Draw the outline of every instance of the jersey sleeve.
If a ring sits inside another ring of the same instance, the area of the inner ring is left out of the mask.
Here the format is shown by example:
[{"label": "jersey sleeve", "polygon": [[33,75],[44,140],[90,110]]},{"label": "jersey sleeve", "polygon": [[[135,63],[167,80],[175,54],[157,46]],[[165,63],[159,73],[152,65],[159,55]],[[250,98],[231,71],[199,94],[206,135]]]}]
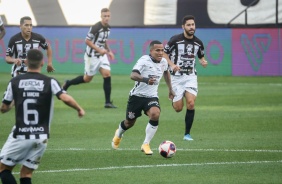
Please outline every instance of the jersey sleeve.
[{"label": "jersey sleeve", "polygon": [[86,39],[91,40],[93,40],[94,39],[96,34],[98,33],[98,29],[99,29],[97,24],[96,24],[92,26],[91,26],[87,34]]},{"label": "jersey sleeve", "polygon": [[8,56],[12,57],[14,54],[15,49],[14,51],[15,48],[13,36],[9,41],[8,46],[6,50],[6,56]]},{"label": "jersey sleeve", "polygon": [[49,44],[46,40],[42,35],[38,35],[40,40],[40,45],[44,50],[48,49]]},{"label": "jersey sleeve", "polygon": [[13,94],[12,85],[10,81],[5,92],[4,93],[3,100],[2,98],[2,103],[7,104],[5,105],[10,105],[13,100]]},{"label": "jersey sleeve", "polygon": [[174,47],[174,40],[173,42],[174,38],[173,40],[174,37],[171,37],[170,39],[166,44],[164,48],[164,52],[167,54],[170,54]]},{"label": "jersey sleeve", "polygon": [[204,46],[202,42],[202,41],[199,40],[200,47],[197,53],[198,58],[200,58],[204,57],[205,53],[204,50]]},{"label": "jersey sleeve", "polygon": [[52,93],[57,96],[58,99],[60,99],[59,97],[62,93],[66,93],[65,92],[60,86],[59,82],[55,79],[51,79],[51,85]]},{"label": "jersey sleeve", "polygon": [[140,73],[144,70],[145,66],[145,60],[144,56],[142,57],[137,61],[132,70],[133,71],[139,71]]}]

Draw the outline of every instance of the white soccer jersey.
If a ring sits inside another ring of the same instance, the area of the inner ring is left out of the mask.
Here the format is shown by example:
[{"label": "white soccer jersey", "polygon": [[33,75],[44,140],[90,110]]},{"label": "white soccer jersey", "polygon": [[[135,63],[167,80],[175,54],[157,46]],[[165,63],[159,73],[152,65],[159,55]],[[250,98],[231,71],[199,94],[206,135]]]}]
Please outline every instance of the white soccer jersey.
[{"label": "white soccer jersey", "polygon": [[147,97],[149,98],[154,97],[158,97],[158,89],[159,83],[163,75],[164,71],[168,71],[168,63],[166,59],[164,58],[158,63],[153,61],[149,55],[143,55],[137,62],[133,68],[133,72],[134,70],[138,70],[143,77],[149,78],[151,77],[156,78],[156,81],[154,85],[149,85],[143,82],[141,82],[135,81],[135,83],[134,87],[130,92],[130,96],[134,96],[133,95],[141,97]]}]

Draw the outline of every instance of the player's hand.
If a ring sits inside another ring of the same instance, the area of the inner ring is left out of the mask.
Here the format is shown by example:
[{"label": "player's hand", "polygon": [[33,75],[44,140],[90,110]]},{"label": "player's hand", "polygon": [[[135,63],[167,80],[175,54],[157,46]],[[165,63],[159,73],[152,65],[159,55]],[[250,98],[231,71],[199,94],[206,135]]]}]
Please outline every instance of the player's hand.
[{"label": "player's hand", "polygon": [[102,57],[103,55],[108,53],[109,52],[105,49],[99,49],[99,52]]},{"label": "player's hand", "polygon": [[174,91],[172,90],[170,90],[169,93],[169,100],[173,100],[173,99],[175,95]]},{"label": "player's hand", "polygon": [[15,65],[20,66],[22,63],[22,59],[16,58],[15,57],[14,63]]},{"label": "player's hand", "polygon": [[109,51],[111,52],[108,52],[108,56],[110,60],[114,60],[115,58],[113,52]]},{"label": "player's hand", "polygon": [[171,68],[173,71],[174,72],[181,70],[180,69],[180,67],[174,64],[174,65],[171,66]]},{"label": "player's hand", "polygon": [[205,68],[206,66],[207,68],[208,62],[206,60],[201,60],[200,64]]},{"label": "player's hand", "polygon": [[47,67],[47,71],[48,73],[52,72],[56,71],[55,70],[51,64],[48,64]]},{"label": "player's hand", "polygon": [[148,83],[148,85],[154,85],[155,81],[156,83],[156,78],[150,77]]}]

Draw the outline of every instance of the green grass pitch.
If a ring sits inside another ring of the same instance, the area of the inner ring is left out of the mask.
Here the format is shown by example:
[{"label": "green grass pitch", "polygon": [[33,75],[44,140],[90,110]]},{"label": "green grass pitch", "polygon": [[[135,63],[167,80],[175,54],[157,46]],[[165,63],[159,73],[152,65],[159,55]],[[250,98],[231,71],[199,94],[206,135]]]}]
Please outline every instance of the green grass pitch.
[{"label": "green grass pitch", "polygon": [[[160,103],[162,109],[158,131],[151,143],[151,147],[154,152],[153,156],[147,156],[139,150],[144,139],[145,129],[148,119],[145,115],[138,119],[134,127],[126,132],[120,146],[120,150],[111,150],[111,140],[120,121],[124,119],[129,90],[133,87],[134,82],[130,80],[129,75],[112,75],[112,98],[118,109],[104,109],[104,94],[102,88],[102,77],[97,75],[91,83],[71,87],[68,91],[86,110],[85,118],[79,119],[76,112],[55,98],[55,104],[54,115],[51,128],[51,134],[47,149],[38,170],[34,172],[33,183],[48,184],[52,183],[56,184],[99,183],[107,184],[118,183],[124,184],[165,183],[195,183],[200,184],[212,183],[216,184],[221,183],[235,184],[240,183],[282,183],[282,77],[198,77],[199,85],[199,92],[196,102],[196,114],[191,134],[195,141],[183,141],[185,110],[177,114],[172,108],[171,103],[168,99],[168,90],[163,80],[160,86],[159,91]],[[0,114],[0,146],[2,147],[14,122],[14,108],[10,113]],[[164,140],[171,140],[176,144],[177,150],[176,155],[170,159],[166,159],[160,156],[157,151],[158,145]],[[3,72],[0,76],[0,91],[2,95],[10,78],[9,74]],[[63,75],[55,74],[48,74],[58,79],[61,83],[66,79],[72,78],[77,75]],[[19,179],[19,167],[17,166],[14,171],[15,177]]]}]

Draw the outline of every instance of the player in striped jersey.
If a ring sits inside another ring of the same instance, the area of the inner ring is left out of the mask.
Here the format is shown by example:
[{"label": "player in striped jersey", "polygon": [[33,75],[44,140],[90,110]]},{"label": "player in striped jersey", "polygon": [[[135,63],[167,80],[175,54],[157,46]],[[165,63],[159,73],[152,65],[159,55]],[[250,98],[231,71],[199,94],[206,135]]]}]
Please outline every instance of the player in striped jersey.
[{"label": "player in striped jersey", "polygon": [[84,74],[70,80],[66,80],[66,81],[63,85],[63,89],[66,90],[72,85],[77,85],[83,83],[89,83],[99,70],[104,80],[103,86],[105,97],[105,103],[104,108],[116,108],[111,101],[111,72],[110,63],[107,56],[108,55],[110,59],[114,59],[114,55],[110,49],[108,43],[107,45],[107,40],[110,34],[110,29],[109,22],[111,14],[109,8],[103,8],[101,11],[101,21],[97,22],[95,25],[91,26],[85,41],[87,46],[86,47],[84,58],[85,65]]},{"label": "player in striped jersey", "polygon": [[46,76],[40,73],[43,65],[43,55],[41,51],[36,49],[30,49],[27,54],[27,61],[28,70],[26,74],[17,76],[11,79],[9,83],[0,108],[1,112],[4,113],[8,112],[11,108],[11,104],[14,99],[15,105],[15,125],[12,130],[0,153],[0,177],[3,184],[16,184],[16,181],[12,174],[13,168],[18,164],[22,164],[20,172],[20,184],[31,184],[31,179],[33,171],[38,168],[41,159],[46,149],[49,136],[51,121],[53,113],[53,103],[54,105],[52,94],[56,95],[58,99],[62,100],[65,104],[73,108],[77,111],[79,117],[82,117],[85,113],[76,101],[61,88],[57,80]]},{"label": "player in striped jersey", "polygon": [[173,107],[177,113],[178,112],[182,111],[184,105],[183,103],[183,99],[185,96],[186,104],[185,129],[184,139],[189,141],[193,140],[190,134],[190,131],[193,123],[195,111],[194,106],[196,98],[198,91],[197,72],[195,67],[196,65],[196,55],[199,59],[200,63],[204,68],[208,64],[204,56],[204,46],[201,40],[194,35],[196,27],[195,26],[195,18],[190,15],[183,17],[182,23],[183,33],[175,35],[169,40],[165,47],[165,52],[164,56],[167,60],[172,70],[172,75],[171,77],[173,90],[177,93],[173,100]]},{"label": "player in striped jersey", "polygon": [[147,155],[152,155],[153,153],[149,145],[157,130],[159,122],[160,110],[158,95],[158,86],[163,75],[169,90],[169,98],[172,99],[174,95],[171,84],[170,74],[168,70],[168,65],[167,60],[163,58],[164,48],[162,43],[156,40],[150,43],[150,55],[145,55],[140,58],[137,62],[133,68],[131,75],[131,79],[135,81],[135,85],[131,91],[130,90],[126,113],[126,119],[120,123],[118,128],[115,133],[114,137],[112,141],[112,149],[118,149],[122,136],[126,131],[134,125],[138,117],[142,116],[142,111],[149,117],[149,121],[146,127],[146,134],[145,139],[140,149]]},{"label": "player in striped jersey", "polygon": [[6,32],[3,22],[0,16],[0,40],[5,36]]},{"label": "player in striped jersey", "polygon": [[20,26],[21,32],[16,34],[10,38],[6,52],[6,62],[13,65],[11,73],[13,78],[14,77],[27,72],[27,68],[25,60],[26,58],[27,52],[31,49],[39,49],[40,47],[47,51],[47,56],[48,60],[47,69],[48,72],[53,72],[54,70],[53,66],[52,65],[52,50],[50,45],[43,36],[37,33],[33,32],[32,31],[32,20],[30,17],[26,16],[20,19]]}]

